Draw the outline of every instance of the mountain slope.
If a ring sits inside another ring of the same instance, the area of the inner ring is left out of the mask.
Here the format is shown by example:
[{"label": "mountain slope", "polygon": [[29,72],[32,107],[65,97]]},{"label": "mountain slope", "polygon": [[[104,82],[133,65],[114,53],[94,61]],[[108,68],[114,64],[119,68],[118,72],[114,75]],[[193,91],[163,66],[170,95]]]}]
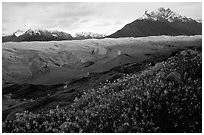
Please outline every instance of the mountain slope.
[{"label": "mountain slope", "polygon": [[7,42],[12,42],[17,41],[17,37],[13,34],[14,35],[7,35],[2,37],[2,43]]},{"label": "mountain slope", "polygon": [[140,37],[149,36],[168,35],[174,35],[172,36],[179,35],[201,35],[202,33],[202,24],[193,19],[182,16],[175,13],[169,9],[159,8],[158,11],[154,11],[149,13],[146,10],[144,15],[140,18],[126,25],[121,29],[110,35],[108,37],[114,38],[125,37]]}]

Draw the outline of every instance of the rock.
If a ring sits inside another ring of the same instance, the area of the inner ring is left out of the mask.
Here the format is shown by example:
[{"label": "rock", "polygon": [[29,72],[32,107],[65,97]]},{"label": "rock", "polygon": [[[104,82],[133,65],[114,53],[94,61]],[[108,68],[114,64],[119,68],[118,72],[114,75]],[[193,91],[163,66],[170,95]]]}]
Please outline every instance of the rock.
[{"label": "rock", "polygon": [[16,119],[16,113],[13,112],[11,113],[7,116],[6,121],[11,121]]},{"label": "rock", "polygon": [[181,55],[184,56],[188,55],[187,50],[186,52],[185,50],[181,52]]},{"label": "rock", "polygon": [[165,95],[169,93],[168,92],[167,90],[164,90],[164,93]]},{"label": "rock", "polygon": [[67,87],[67,85],[66,85],[62,88],[66,89]]},{"label": "rock", "polygon": [[171,72],[171,73],[167,75],[166,79],[169,80],[175,81],[179,83],[181,82],[181,74],[175,71],[173,72]]},{"label": "rock", "polygon": [[158,72],[156,75],[157,78],[165,78],[165,72],[161,71],[162,72]]},{"label": "rock", "polygon": [[11,121],[16,119],[16,113],[22,113],[23,111],[24,110],[19,108],[17,109],[12,112],[7,116],[6,121]]},{"label": "rock", "polygon": [[186,71],[183,76],[184,79],[186,79],[188,74],[187,73]]},{"label": "rock", "polygon": [[197,55],[198,53],[198,52],[193,50],[189,52],[191,53],[189,54],[193,55]]},{"label": "rock", "polygon": [[75,133],[75,131],[74,130],[70,130],[70,133]]},{"label": "rock", "polygon": [[122,126],[118,128],[117,131],[119,133],[121,133],[125,131],[124,126],[123,128]]},{"label": "rock", "polygon": [[160,70],[163,66],[163,64],[161,63],[157,63],[154,67],[154,69],[155,71]]},{"label": "rock", "polygon": [[[70,129],[70,132],[74,132],[74,130],[75,129],[79,129],[80,128],[78,124],[77,123],[69,122],[63,122],[65,123],[61,124],[59,128],[63,130],[64,129]],[[74,129],[73,129],[73,128],[74,128]]]},{"label": "rock", "polygon": [[197,56],[201,58],[202,58],[202,53],[199,53]]},{"label": "rock", "polygon": [[64,129],[68,127],[69,123],[70,122],[64,122],[64,123],[60,125],[60,129]]}]

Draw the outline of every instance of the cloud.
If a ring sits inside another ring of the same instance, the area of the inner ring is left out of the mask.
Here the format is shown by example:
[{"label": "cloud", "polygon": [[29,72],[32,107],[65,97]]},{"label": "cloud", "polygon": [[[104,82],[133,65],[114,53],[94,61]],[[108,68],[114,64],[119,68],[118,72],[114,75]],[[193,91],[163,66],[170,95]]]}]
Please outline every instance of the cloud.
[{"label": "cloud", "polygon": [[124,26],[124,25],[133,21],[139,17],[141,17],[145,10],[154,10],[160,7],[168,7],[177,12],[183,15],[197,19],[201,18],[202,14],[202,3],[194,2],[196,3],[181,3],[177,2],[173,3],[162,3],[156,2],[152,3],[132,2],[98,2],[95,3],[93,2],[38,2],[3,2],[2,7],[2,17],[3,33],[11,33],[19,29],[25,30],[31,28],[55,29],[65,31],[69,33],[72,33],[84,31],[89,31],[101,33],[112,33]]},{"label": "cloud", "polygon": [[122,24],[122,22],[121,21],[117,21],[113,24],[118,25]]},{"label": "cloud", "polygon": [[99,23],[92,25],[95,26],[104,26],[111,25],[113,24],[107,21],[102,21],[104,22],[97,22]]},{"label": "cloud", "polygon": [[82,23],[86,23],[90,21],[90,19],[83,19],[79,22]]}]

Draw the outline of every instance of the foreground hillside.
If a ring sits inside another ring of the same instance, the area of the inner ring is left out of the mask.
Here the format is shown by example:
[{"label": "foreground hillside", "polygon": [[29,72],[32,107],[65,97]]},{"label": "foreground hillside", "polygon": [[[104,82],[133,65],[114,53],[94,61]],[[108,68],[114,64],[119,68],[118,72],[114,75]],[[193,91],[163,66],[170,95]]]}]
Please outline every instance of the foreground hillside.
[{"label": "foreground hillside", "polygon": [[201,50],[186,50],[180,52],[164,61],[158,63],[153,66],[149,65],[149,67],[139,72],[125,74],[120,78],[102,83],[97,87],[87,90],[80,96],[76,97],[74,101],[70,106],[64,107],[56,106],[56,109],[52,109],[48,111],[42,111],[39,113],[25,111],[20,113],[16,113],[14,118],[10,119],[8,118],[3,124],[3,132],[82,132],[202,132],[202,55]]}]

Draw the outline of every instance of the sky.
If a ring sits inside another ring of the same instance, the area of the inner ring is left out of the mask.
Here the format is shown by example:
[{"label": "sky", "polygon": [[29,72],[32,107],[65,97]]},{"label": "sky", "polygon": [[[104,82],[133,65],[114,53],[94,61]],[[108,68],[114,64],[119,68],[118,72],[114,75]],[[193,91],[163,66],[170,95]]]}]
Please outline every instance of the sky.
[{"label": "sky", "polygon": [[202,2],[169,2],[165,2],[161,3],[155,2],[152,3],[148,2],[126,2],[128,3],[122,2],[84,2],[39,2],[33,3],[35,2],[2,2],[2,34],[11,34],[17,30],[21,30],[25,31],[29,29],[39,29],[56,30],[63,31],[69,33],[73,35],[79,32],[95,32],[101,34],[111,34],[120,29],[127,24],[130,23],[140,17],[144,14],[145,10],[151,11],[156,10],[161,7],[168,8],[177,13],[181,15],[189,17],[195,19],[202,19]]}]

